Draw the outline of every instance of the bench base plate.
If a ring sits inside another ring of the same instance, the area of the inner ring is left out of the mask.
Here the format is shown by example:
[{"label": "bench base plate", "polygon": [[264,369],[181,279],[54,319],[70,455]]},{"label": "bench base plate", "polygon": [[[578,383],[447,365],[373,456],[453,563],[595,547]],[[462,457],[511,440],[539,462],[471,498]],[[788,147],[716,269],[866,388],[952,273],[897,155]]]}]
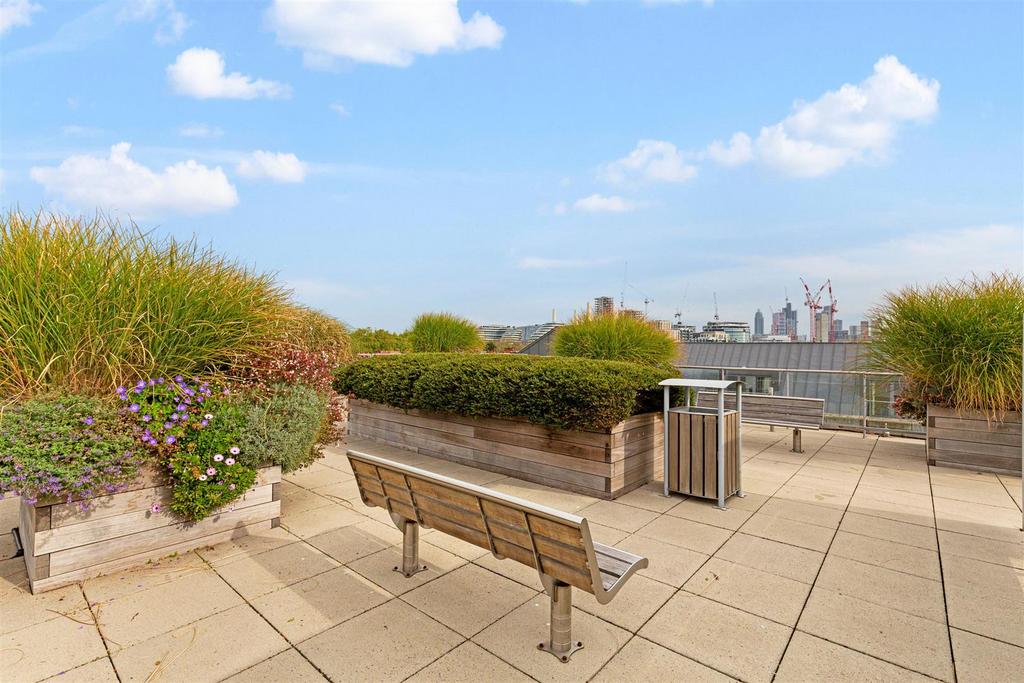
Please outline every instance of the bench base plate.
[{"label": "bench base plate", "polygon": [[542,642],[537,645],[537,648],[542,651],[550,653],[563,663],[568,663],[573,654],[584,647],[582,641],[575,641],[567,651],[563,652],[557,652],[551,648],[550,643],[546,642]]}]

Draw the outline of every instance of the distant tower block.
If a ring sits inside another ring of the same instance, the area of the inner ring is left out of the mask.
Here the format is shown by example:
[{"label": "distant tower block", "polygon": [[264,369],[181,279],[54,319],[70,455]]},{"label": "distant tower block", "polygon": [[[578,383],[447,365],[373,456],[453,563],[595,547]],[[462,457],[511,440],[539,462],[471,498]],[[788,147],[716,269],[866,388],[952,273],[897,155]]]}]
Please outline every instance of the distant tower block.
[{"label": "distant tower block", "polygon": [[593,311],[595,315],[611,315],[615,313],[615,302],[613,297],[603,296],[594,298],[594,307]]}]

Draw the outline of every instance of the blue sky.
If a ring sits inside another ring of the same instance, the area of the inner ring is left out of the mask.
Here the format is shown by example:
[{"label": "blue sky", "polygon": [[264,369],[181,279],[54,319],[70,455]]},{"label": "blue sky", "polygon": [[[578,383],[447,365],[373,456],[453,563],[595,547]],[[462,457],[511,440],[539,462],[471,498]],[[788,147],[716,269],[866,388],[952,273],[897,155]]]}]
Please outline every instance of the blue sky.
[{"label": "blue sky", "polygon": [[722,318],[752,320],[754,310],[780,308],[786,291],[799,304],[801,276],[816,285],[831,277],[844,321],[858,321],[886,290],[993,270],[1021,269],[1024,213],[1024,12],[1020,3],[784,3],[556,2],[318,3],[142,1],[95,3],[0,0],[0,162],[3,206],[87,213],[100,209],[164,233],[195,238],[255,268],[278,272],[302,300],[354,324],[403,329],[419,311],[450,310],[482,323],[526,323],[566,317],[595,296],[625,294],[627,306],[642,308],[647,294],[652,316],[704,322],[717,292]]}]

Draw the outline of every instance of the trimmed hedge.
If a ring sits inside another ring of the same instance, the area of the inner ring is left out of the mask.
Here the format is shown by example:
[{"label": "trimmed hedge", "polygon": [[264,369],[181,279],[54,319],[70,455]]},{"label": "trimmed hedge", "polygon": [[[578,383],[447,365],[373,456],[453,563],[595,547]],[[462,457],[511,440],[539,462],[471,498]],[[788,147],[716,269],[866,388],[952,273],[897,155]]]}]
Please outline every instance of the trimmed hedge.
[{"label": "trimmed hedge", "polygon": [[519,418],[550,427],[573,430],[604,430],[635,414],[661,410],[662,392],[657,383],[673,375],[672,371],[623,362],[570,358],[508,355],[467,355],[438,353],[375,357],[358,360],[338,372],[334,386],[337,391],[370,401],[402,409],[415,409],[468,416]]}]

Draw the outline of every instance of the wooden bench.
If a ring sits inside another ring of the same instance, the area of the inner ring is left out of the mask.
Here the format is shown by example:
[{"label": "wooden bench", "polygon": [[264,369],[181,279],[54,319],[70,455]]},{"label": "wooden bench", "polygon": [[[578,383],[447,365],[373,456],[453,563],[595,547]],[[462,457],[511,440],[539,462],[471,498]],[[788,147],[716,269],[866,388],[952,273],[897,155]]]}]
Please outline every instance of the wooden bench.
[{"label": "wooden bench", "polygon": [[[748,393],[744,392],[742,400],[742,422],[776,427],[793,428],[793,441],[792,452],[803,453],[802,444],[801,429],[821,430],[824,417],[824,399]],[[699,392],[698,397],[698,406],[711,408],[717,406],[717,394],[710,392]],[[727,410],[735,410],[735,397],[727,394],[725,400]]]},{"label": "wooden bench", "polygon": [[485,488],[349,449],[347,453],[364,504],[385,508],[403,535],[403,565],[394,569],[409,577],[425,569],[418,561],[419,526],[435,529],[490,551],[498,559],[510,559],[537,569],[543,587],[551,599],[550,640],[537,645],[565,662],[584,644],[571,640],[571,590],[573,586],[592,594],[601,605],[610,602],[630,576],[649,565],[647,559],[593,541],[586,519]]}]

